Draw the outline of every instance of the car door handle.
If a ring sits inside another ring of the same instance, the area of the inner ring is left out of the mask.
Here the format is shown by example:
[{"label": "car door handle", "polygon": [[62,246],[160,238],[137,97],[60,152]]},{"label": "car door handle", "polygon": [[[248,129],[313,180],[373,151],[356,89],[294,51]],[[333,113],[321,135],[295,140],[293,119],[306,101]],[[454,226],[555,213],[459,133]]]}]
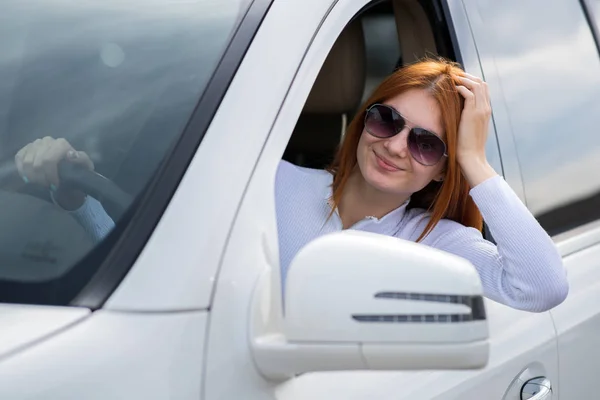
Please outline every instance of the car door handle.
[{"label": "car door handle", "polygon": [[550,400],[552,397],[552,390],[550,381],[545,377],[538,377],[528,380],[523,386],[521,390],[521,400]]}]

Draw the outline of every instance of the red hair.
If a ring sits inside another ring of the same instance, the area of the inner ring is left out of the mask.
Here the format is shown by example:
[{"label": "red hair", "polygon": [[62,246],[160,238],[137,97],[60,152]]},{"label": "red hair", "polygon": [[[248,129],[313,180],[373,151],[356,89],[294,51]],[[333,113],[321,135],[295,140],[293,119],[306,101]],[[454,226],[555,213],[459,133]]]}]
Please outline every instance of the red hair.
[{"label": "red hair", "polygon": [[364,119],[367,107],[375,103],[382,103],[412,89],[427,90],[440,105],[448,156],[443,183],[433,181],[424,188],[411,196],[408,208],[422,208],[430,212],[430,220],[417,240],[419,242],[432,231],[441,219],[450,219],[469,227],[473,227],[481,231],[483,221],[480,213],[469,194],[470,186],[462,174],[456,158],[456,152],[458,137],[458,129],[464,100],[457,90],[455,85],[460,84],[457,77],[465,75],[463,71],[456,63],[442,59],[436,60],[426,59],[399,69],[383,81],[361,107],[348,127],[343,141],[332,163],[327,170],[333,174],[333,210],[339,205],[347,181],[357,164],[357,147],[364,128]]}]

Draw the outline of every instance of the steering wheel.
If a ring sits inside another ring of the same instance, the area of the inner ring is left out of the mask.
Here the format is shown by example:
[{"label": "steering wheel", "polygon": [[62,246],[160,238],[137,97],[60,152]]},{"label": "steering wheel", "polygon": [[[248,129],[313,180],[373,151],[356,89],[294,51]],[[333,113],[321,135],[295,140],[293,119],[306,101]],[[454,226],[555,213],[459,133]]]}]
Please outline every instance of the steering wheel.
[{"label": "steering wheel", "polygon": [[107,178],[97,173],[67,161],[61,161],[58,166],[58,172],[61,185],[68,189],[73,189],[81,191],[99,201],[103,206],[108,214],[115,222],[119,220],[133,201],[133,197]]},{"label": "steering wheel", "polygon": [[[14,162],[0,163],[0,182],[4,190],[0,190],[0,273],[0,302],[32,303],[41,304],[69,301],[76,293],[80,281],[95,271],[87,263],[79,264],[97,244],[89,235],[85,228],[67,213],[49,202],[46,195],[47,189],[34,185],[24,190],[18,189],[24,186]],[[116,221],[121,217],[131,203],[131,196],[121,190],[115,183],[96,173],[69,162],[58,164],[60,184],[83,192],[99,200],[109,215]]]},{"label": "steering wheel", "polygon": [[[101,175],[78,165],[67,161],[61,161],[58,166],[58,172],[60,181],[60,185],[68,189],[78,190],[98,200],[103,206],[107,213],[115,222],[120,219],[127,209],[132,204],[133,198],[130,194],[125,192],[113,182]],[[14,162],[8,162],[0,168],[0,183],[12,176],[18,176],[18,171]]]}]

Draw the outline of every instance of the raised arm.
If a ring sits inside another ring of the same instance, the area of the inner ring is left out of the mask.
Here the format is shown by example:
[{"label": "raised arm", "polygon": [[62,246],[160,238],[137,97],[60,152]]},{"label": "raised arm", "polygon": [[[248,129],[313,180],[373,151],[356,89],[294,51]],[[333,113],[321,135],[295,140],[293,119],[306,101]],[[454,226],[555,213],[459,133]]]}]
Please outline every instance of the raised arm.
[{"label": "raised arm", "polygon": [[458,132],[457,160],[464,176],[471,187],[470,193],[498,245],[483,239],[476,229],[462,227],[450,230],[437,241],[433,246],[464,257],[471,261],[479,271],[487,297],[520,309],[532,311],[545,311],[562,302],[568,294],[568,284],[561,256],[552,240],[505,181],[495,172],[486,160],[485,147],[491,114],[490,102],[487,84],[477,77],[467,74],[459,80],[463,84],[457,89],[465,99]]}]

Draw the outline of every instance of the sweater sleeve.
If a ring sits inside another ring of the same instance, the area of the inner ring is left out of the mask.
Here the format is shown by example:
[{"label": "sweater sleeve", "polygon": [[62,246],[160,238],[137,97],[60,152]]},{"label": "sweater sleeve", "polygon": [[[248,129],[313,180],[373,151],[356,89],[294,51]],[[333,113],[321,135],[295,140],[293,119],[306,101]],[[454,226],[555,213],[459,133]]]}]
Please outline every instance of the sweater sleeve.
[{"label": "sweater sleeve", "polygon": [[485,296],[498,302],[523,310],[538,312],[549,310],[564,301],[568,293],[568,282],[562,259],[555,244],[502,177],[496,176],[485,181],[473,188],[470,193],[498,245],[484,239],[478,230],[461,226],[450,230],[434,243],[433,247],[458,255],[470,261],[476,268],[481,278]]},{"label": "sweater sleeve", "polygon": [[[84,202],[79,209],[68,211],[78,222],[90,236],[95,243],[100,242],[104,237],[108,235],[115,225],[111,217],[106,212],[99,201],[87,195]],[[51,192],[52,201],[60,207],[56,202]]]}]

